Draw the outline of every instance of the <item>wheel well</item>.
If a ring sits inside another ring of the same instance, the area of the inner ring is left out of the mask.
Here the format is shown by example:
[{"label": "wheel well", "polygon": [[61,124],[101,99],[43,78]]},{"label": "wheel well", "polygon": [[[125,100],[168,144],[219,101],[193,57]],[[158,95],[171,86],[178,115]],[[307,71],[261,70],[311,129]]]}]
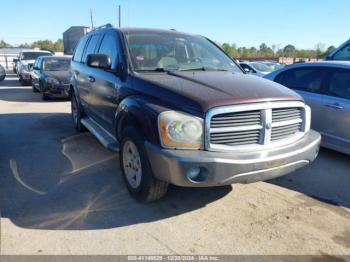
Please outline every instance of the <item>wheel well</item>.
[{"label": "wheel well", "polygon": [[[117,131],[117,139],[120,141],[122,134],[123,131],[125,127],[129,126],[133,126],[134,127],[138,130],[143,130],[139,128],[141,127],[140,126],[135,118],[129,115],[126,115],[122,117],[117,124],[117,128],[116,133]],[[141,134],[142,135],[143,135],[142,131]]]}]

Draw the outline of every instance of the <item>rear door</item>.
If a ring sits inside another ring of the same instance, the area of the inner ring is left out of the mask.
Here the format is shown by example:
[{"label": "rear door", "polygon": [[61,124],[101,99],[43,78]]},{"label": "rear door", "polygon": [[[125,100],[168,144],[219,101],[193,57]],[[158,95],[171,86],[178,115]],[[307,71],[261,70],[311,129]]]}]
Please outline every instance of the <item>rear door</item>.
[{"label": "rear door", "polygon": [[327,85],[326,92],[324,100],[324,119],[323,123],[325,136],[324,137],[324,143],[330,144],[342,148],[340,147],[346,148],[350,150],[350,69],[332,68],[330,71],[330,75],[327,81]]},{"label": "rear door", "polygon": [[324,119],[325,109],[324,105],[325,93],[325,84],[327,73],[327,69],[323,67],[303,67],[299,68],[287,70],[278,75],[274,80],[279,83],[292,89],[300,94],[304,99],[307,105],[311,106],[312,114],[312,128],[322,133],[322,134],[326,131],[324,125]]},{"label": "rear door", "polygon": [[75,80],[77,88],[79,93],[80,101],[86,113],[88,109],[87,104],[88,106],[88,101],[89,87],[87,83],[87,79],[85,71],[86,70],[86,66],[83,62],[82,60],[85,48],[87,43],[89,39],[90,38],[86,36],[81,39],[78,44],[74,53],[72,60],[71,74]]},{"label": "rear door", "polygon": [[107,32],[103,37],[98,52],[100,54],[104,54],[109,56],[111,60],[111,66],[110,70],[106,70],[98,69],[93,76],[95,78],[95,82],[92,85],[92,91],[91,89],[92,96],[93,106],[96,111],[98,111],[102,121],[101,124],[106,130],[113,134],[114,132],[113,127],[113,123],[118,105],[118,91],[122,84],[122,82],[116,73],[119,62],[120,52],[120,47],[118,35],[114,32]]}]

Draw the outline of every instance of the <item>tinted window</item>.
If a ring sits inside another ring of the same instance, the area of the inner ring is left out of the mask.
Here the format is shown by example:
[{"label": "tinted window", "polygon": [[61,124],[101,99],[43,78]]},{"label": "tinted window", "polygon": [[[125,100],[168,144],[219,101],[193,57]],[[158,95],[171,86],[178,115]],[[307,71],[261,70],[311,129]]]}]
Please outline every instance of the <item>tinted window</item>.
[{"label": "tinted window", "polygon": [[114,69],[116,69],[117,57],[117,42],[115,38],[111,35],[105,35],[102,41],[99,51],[100,54],[104,54],[109,56],[111,58],[112,64],[111,68]]},{"label": "tinted window", "polygon": [[339,69],[332,72],[330,79],[329,85],[328,92],[329,95],[338,97],[343,98],[350,99],[350,70],[343,70]]},{"label": "tinted window", "polygon": [[99,35],[93,35],[90,39],[86,48],[86,50],[84,54],[83,62],[86,62],[87,56],[90,54],[94,54],[96,50],[98,42],[99,42]]},{"label": "tinted window", "polygon": [[346,45],[335,54],[333,58],[335,60],[350,60],[350,44],[348,44]]},{"label": "tinted window", "polygon": [[324,76],[325,71],[320,68],[303,68],[301,69],[294,69],[286,71],[277,76],[275,81],[279,83],[292,89],[315,93],[321,93],[322,83]]},{"label": "tinted window", "polygon": [[85,38],[82,38],[79,42],[77,46],[73,57],[73,61],[81,62],[82,58],[82,57],[86,43],[88,38],[87,37],[83,37]]}]

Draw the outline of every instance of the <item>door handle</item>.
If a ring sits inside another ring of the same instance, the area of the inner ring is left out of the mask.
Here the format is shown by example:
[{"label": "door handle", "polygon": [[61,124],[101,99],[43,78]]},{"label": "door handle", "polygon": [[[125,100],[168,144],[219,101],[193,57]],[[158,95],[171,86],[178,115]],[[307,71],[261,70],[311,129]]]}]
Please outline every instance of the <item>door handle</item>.
[{"label": "door handle", "polygon": [[92,83],[95,82],[95,78],[91,76],[88,76],[89,83],[90,82]]},{"label": "door handle", "polygon": [[323,106],[325,106],[336,110],[340,110],[343,109],[343,105],[342,107],[339,103],[335,103],[331,104],[327,104]]}]

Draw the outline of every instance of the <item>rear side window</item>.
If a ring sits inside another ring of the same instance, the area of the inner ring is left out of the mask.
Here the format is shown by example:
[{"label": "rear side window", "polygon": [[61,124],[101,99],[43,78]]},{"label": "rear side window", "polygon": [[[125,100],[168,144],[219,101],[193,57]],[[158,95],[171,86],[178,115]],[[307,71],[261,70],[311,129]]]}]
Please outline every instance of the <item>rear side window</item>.
[{"label": "rear side window", "polygon": [[327,93],[331,96],[339,97],[341,98],[350,99],[350,70],[340,69],[336,69],[338,70],[333,70],[331,74]]},{"label": "rear side window", "polygon": [[87,45],[86,50],[84,54],[83,62],[86,62],[87,58],[88,55],[90,54],[94,54],[97,48],[97,45],[99,41],[100,35],[93,35],[90,39]]},{"label": "rear side window", "polygon": [[287,87],[292,89],[315,93],[322,93],[322,85],[325,73],[325,70],[321,68],[301,68],[299,69],[292,69],[284,72],[280,74],[276,77],[275,81]]},{"label": "rear side window", "polygon": [[88,38],[87,37],[83,37],[85,38],[82,38],[79,42],[77,46],[73,57],[73,61],[80,62],[81,62],[82,58],[82,57],[86,43]]},{"label": "rear side window", "polygon": [[346,45],[337,52],[333,57],[334,60],[350,60],[350,44],[348,44]]},{"label": "rear side window", "polygon": [[111,60],[112,64],[111,69],[116,69],[117,60],[118,48],[117,42],[115,37],[111,35],[107,34],[108,35],[105,35],[102,41],[99,51],[100,54],[104,54],[109,56]]}]

